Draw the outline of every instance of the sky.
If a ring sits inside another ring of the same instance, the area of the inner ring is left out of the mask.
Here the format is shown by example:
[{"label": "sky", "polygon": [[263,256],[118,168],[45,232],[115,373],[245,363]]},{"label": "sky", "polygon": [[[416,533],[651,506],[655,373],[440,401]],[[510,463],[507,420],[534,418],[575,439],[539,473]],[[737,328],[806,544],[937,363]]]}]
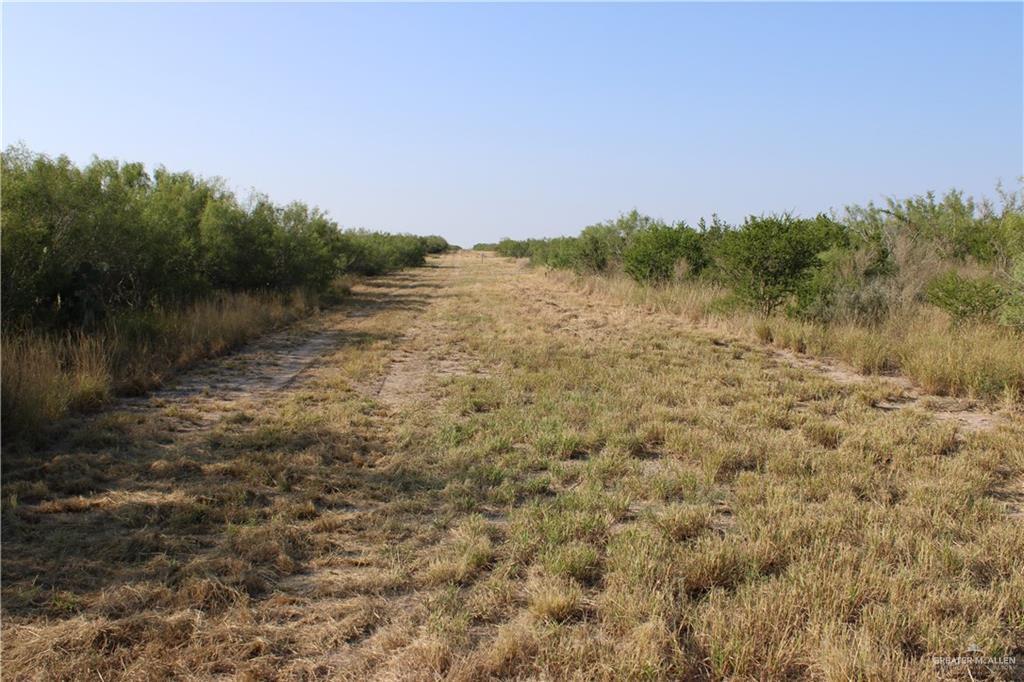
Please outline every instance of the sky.
[{"label": "sky", "polygon": [[86,163],[95,155],[225,178],[236,191],[260,190],[281,203],[298,199],[325,209],[343,226],[443,235],[456,244],[567,234],[634,208],[664,220],[694,222],[713,213],[735,222],[750,214],[790,211],[802,214],[956,187],[976,196],[994,196],[997,181],[1015,188],[1024,172],[1024,4],[739,4],[309,4],[39,5],[3,4],[2,142]]}]

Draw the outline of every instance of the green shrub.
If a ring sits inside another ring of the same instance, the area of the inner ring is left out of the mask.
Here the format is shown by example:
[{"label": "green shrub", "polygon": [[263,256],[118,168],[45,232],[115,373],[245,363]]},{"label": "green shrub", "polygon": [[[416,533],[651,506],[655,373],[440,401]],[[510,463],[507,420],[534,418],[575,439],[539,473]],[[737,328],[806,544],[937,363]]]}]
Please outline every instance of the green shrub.
[{"label": "green shrub", "polygon": [[[928,295],[927,286],[937,270],[969,264],[987,270],[990,284],[999,284],[1005,294],[996,312],[977,313],[971,306],[980,305],[937,290],[931,296],[955,315],[989,319],[1014,328],[1024,328],[1024,271],[1014,274],[1014,263],[1024,263],[1024,194],[999,190],[1001,210],[986,202],[976,202],[953,190],[939,199],[933,193],[901,201],[890,200],[883,206],[847,207],[841,216],[803,220],[788,216],[749,219],[739,229],[713,216],[709,222],[701,220],[696,231],[681,224],[671,228],[636,211],[584,228],[578,236],[551,239],[505,240],[496,245],[481,244],[474,248],[493,248],[503,255],[529,258],[531,264],[573,269],[582,273],[603,273],[621,268],[642,284],[668,281],[685,261],[687,277],[697,276],[731,287],[732,293],[717,305],[750,305],[767,315],[787,303],[786,312],[797,318],[827,323],[880,324],[896,311],[908,309]],[[981,291],[959,295],[978,298],[993,293]]]},{"label": "green shrub", "polygon": [[274,288],[276,284],[275,258],[275,244],[278,240],[274,218],[274,208],[265,199],[259,199],[250,211],[244,209],[232,198],[208,202],[199,225],[199,240],[203,256],[203,269],[213,288],[239,291]]},{"label": "green shrub", "polygon": [[576,238],[570,237],[559,237],[545,240],[539,240],[533,245],[531,255],[531,263],[544,265],[548,267],[559,269],[574,269],[578,256],[578,243]]},{"label": "green shrub", "polygon": [[595,225],[583,229],[576,242],[574,266],[578,271],[590,273],[598,273],[606,271],[614,261],[614,257],[618,251],[621,236],[613,227],[602,225]]},{"label": "green shrub", "polygon": [[741,228],[724,233],[718,242],[715,255],[716,265],[726,283],[732,286],[739,297],[766,316],[785,302],[809,277],[813,268],[820,264],[819,255],[839,240],[842,233],[841,227],[824,216],[814,220],[798,220],[788,215],[748,218]]},{"label": "green shrub", "polygon": [[430,235],[432,236],[420,237],[428,254],[437,254],[444,253],[458,247],[453,247],[442,236]]},{"label": "green shrub", "polygon": [[687,226],[683,223],[679,223],[676,227],[679,241],[678,247],[680,255],[687,265],[687,276],[694,277],[700,275],[709,266],[710,262],[708,255],[708,245],[714,236],[707,232],[699,232]]},{"label": "green shrub", "polygon": [[583,229],[574,244],[573,269],[583,273],[603,273],[623,263],[625,251],[635,235],[661,223],[634,210],[629,213],[621,215],[615,220],[589,226]]},{"label": "green shrub", "polygon": [[643,229],[634,234],[623,254],[623,269],[635,280],[642,283],[658,283],[668,281],[674,274],[677,262],[682,256],[682,231],[661,223],[657,223]]},{"label": "green shrub", "polygon": [[1018,331],[1024,332],[1024,294],[1018,293],[1014,293],[1007,296],[1001,309],[998,321],[1002,325]]},{"label": "green shrub", "polygon": [[1008,298],[1001,284],[989,277],[968,278],[961,276],[954,272],[949,272],[931,279],[926,289],[926,297],[929,302],[941,308],[951,315],[956,323],[972,320],[993,321],[998,318],[1000,310]]},{"label": "green shrub", "polygon": [[496,245],[495,249],[499,255],[507,257],[521,258],[530,257],[532,249],[532,240],[524,240],[522,241],[505,238]]},{"label": "green shrub", "polygon": [[[1010,264],[1006,288],[1006,294],[998,321],[1003,325],[1024,332],[1024,242],[1021,249],[1018,253],[1016,262]],[[1019,222],[1024,226],[1024,221]]]},{"label": "green shrub", "polygon": [[359,230],[341,232],[342,253],[346,260],[345,271],[363,275],[375,276],[406,267],[415,267],[423,265],[426,260],[427,248],[422,238],[411,235],[395,235]]},{"label": "green shrub", "polygon": [[961,261],[970,257],[982,262],[991,262],[998,254],[998,240],[1000,229],[1000,218],[986,206],[979,206],[970,198],[965,198],[961,191],[951,190],[938,200],[933,192],[901,201],[889,200],[886,213],[901,226],[901,230],[917,237],[922,237],[934,243],[944,257]]},{"label": "green shrub", "polygon": [[64,157],[54,159],[14,146],[2,153],[3,206],[0,253],[4,264],[0,278],[4,323],[41,328],[95,327],[110,315],[196,301],[215,291],[286,291],[296,288],[324,292],[336,276],[345,272],[373,274],[423,264],[426,253],[439,253],[449,248],[444,238],[342,231],[325,213],[298,202],[282,207],[257,194],[243,203],[219,181],[158,169],[150,176],[141,164],[98,159],[81,169]]},{"label": "green shrub", "polygon": [[818,254],[819,265],[811,269],[807,276],[797,288],[795,299],[788,311],[791,316],[821,322],[832,322],[837,321],[876,324],[885,318],[891,307],[892,288],[888,284],[889,276],[877,272],[874,258],[867,251],[850,247],[848,243],[844,242]]}]

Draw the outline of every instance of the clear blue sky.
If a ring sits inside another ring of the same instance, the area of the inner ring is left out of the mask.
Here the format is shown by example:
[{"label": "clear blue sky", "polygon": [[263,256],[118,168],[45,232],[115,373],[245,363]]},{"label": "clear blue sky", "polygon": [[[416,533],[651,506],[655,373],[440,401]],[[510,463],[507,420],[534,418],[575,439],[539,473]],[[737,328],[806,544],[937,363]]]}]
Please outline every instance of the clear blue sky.
[{"label": "clear blue sky", "polygon": [[1013,185],[1024,172],[1023,4],[987,4],[205,5],[4,5],[3,10],[3,144],[22,141],[35,150],[84,162],[94,154],[225,177],[236,189],[257,188],[281,203],[297,198],[327,209],[342,225],[441,234],[462,245],[508,237],[565,235],[634,207],[657,217],[695,221],[714,212],[734,221],[749,213],[792,210],[802,213],[956,186],[976,195],[992,195],[997,180]]}]

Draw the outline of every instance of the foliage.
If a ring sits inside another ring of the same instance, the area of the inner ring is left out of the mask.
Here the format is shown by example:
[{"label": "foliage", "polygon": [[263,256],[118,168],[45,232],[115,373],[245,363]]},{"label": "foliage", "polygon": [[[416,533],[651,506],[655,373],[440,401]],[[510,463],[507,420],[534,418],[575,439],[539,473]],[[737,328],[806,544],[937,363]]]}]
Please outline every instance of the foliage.
[{"label": "foliage", "polygon": [[677,246],[680,257],[686,264],[688,276],[693,277],[701,275],[710,264],[709,250],[711,246],[714,235],[708,232],[694,230],[681,222],[677,225],[676,230],[678,242]]},{"label": "foliage", "polygon": [[534,245],[534,251],[531,257],[532,262],[541,262],[550,267],[562,269],[573,269],[577,267],[578,257],[578,239],[571,237],[559,237],[543,241]]},{"label": "foliage", "polygon": [[625,272],[638,282],[653,283],[665,282],[675,277],[681,266],[685,265],[686,274],[691,277],[699,275],[708,265],[704,236],[681,222],[673,227],[660,222],[653,222],[633,233],[623,253],[623,265]]},{"label": "foliage", "polygon": [[574,267],[578,272],[595,273],[607,272],[622,263],[629,244],[637,234],[662,224],[634,210],[629,213],[621,215],[617,219],[589,226],[583,229],[577,239],[575,251]]},{"label": "foliage", "polygon": [[495,249],[499,255],[507,257],[520,258],[529,257],[531,250],[531,243],[527,241],[520,241],[504,238],[497,244]]},{"label": "foliage", "polygon": [[681,223],[671,226],[634,211],[613,220],[588,226],[576,237],[518,240],[505,239],[499,245],[479,245],[475,248],[496,248],[499,254],[529,258],[532,264],[587,273],[611,273],[622,270],[641,283],[658,283],[681,277],[698,278],[729,287],[732,295],[710,305],[717,307],[742,304],[766,314],[783,308],[792,317],[807,321],[877,325],[928,300],[949,312],[953,318],[980,316],[966,299],[954,304],[951,292],[928,291],[936,272],[965,272],[988,283],[986,291],[961,292],[961,298],[993,297],[996,288],[1003,293],[998,306],[980,317],[1010,328],[1024,329],[1024,194],[999,189],[1000,206],[968,198],[954,190],[939,198],[934,193],[903,200],[888,199],[884,205],[848,206],[841,214],[805,220],[789,215],[751,218],[738,228],[715,216],[692,229]]},{"label": "foliage", "polygon": [[439,254],[458,249],[458,247],[451,245],[441,236],[432,235],[430,236],[422,237],[421,239],[428,254]]},{"label": "foliage", "polygon": [[841,228],[823,215],[814,220],[800,220],[787,215],[749,218],[738,230],[726,232],[717,245],[715,255],[716,265],[726,283],[732,286],[738,296],[766,316],[781,305],[806,281],[814,267],[820,264],[819,255],[840,239]]},{"label": "foliage", "polygon": [[871,324],[880,322],[889,313],[891,292],[886,277],[879,274],[876,260],[872,253],[850,248],[845,245],[835,246],[819,254],[819,264],[797,288],[795,298],[787,311],[794,317],[823,322],[846,321]]},{"label": "foliage", "polygon": [[658,223],[649,226],[635,233],[623,255],[623,263],[625,272],[638,282],[653,283],[665,282],[673,276],[677,261],[681,258],[682,252],[681,240],[682,231],[673,227]]},{"label": "foliage", "polygon": [[969,278],[961,276],[954,272],[949,272],[934,278],[929,284],[926,293],[928,301],[948,312],[956,322],[972,320],[995,321],[1008,295],[999,282],[990,277]]},{"label": "foliage", "polygon": [[324,212],[297,202],[281,207],[259,194],[242,201],[224,187],[223,182],[159,168],[149,175],[141,164],[96,159],[81,169],[65,157],[51,158],[13,146],[2,153],[3,206],[2,221],[2,289],[4,322],[43,328],[93,327],[114,312],[188,303],[216,291],[286,291],[299,287],[322,292],[337,275],[347,272],[376,274],[403,267],[421,265],[427,253],[437,253],[449,248],[443,238],[342,231]]},{"label": "foliage", "polygon": [[594,225],[583,229],[576,242],[574,265],[576,269],[582,272],[599,273],[608,269],[613,262],[614,256],[621,250],[619,242],[622,236],[610,225]]},{"label": "foliage", "polygon": [[902,201],[890,200],[884,213],[892,218],[902,231],[928,240],[935,244],[944,257],[961,261],[969,257],[981,262],[992,262],[1000,252],[1000,221],[989,206],[979,206],[970,198],[965,198],[961,192],[954,190],[947,193],[940,202],[932,192]]},{"label": "foliage", "polygon": [[360,230],[342,232],[342,254],[348,258],[344,271],[363,275],[374,276],[405,267],[421,266],[425,263],[427,248],[423,238],[410,235],[390,235]]}]

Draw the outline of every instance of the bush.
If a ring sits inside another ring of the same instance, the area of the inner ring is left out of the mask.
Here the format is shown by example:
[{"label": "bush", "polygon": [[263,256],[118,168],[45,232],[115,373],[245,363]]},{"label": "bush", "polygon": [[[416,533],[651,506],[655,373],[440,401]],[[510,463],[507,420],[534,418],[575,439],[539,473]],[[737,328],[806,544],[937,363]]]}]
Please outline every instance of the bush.
[{"label": "bush", "polygon": [[882,321],[890,311],[894,291],[890,284],[891,273],[879,271],[876,257],[871,250],[852,248],[846,241],[818,254],[819,265],[811,270],[807,277],[797,289],[795,301],[788,311],[794,317],[822,322],[852,322],[868,324],[876,324]]},{"label": "bush", "polygon": [[970,198],[965,198],[961,192],[952,189],[938,202],[933,192],[902,201],[889,200],[887,213],[901,226],[901,230],[915,236],[922,237],[936,245],[944,257],[962,261],[970,256],[980,262],[991,262],[999,252],[998,241],[1001,219],[986,206],[979,206]]},{"label": "bush", "polygon": [[823,216],[813,220],[799,220],[787,215],[749,218],[740,229],[724,233],[716,246],[715,263],[722,276],[741,299],[767,316],[785,302],[809,277],[813,268],[820,264],[818,255],[839,240],[842,228]]},{"label": "bush", "polygon": [[340,237],[343,245],[342,252],[347,259],[345,271],[370,276],[380,275],[400,268],[422,266],[426,261],[427,248],[422,238],[410,235],[394,235],[358,230],[344,231]]},{"label": "bush", "polygon": [[434,235],[423,237],[420,238],[423,243],[428,254],[438,254],[453,250],[453,247],[442,237]]},{"label": "bush", "polygon": [[926,291],[927,300],[949,313],[956,323],[960,323],[969,320],[992,321],[997,319],[1000,311],[1007,299],[1007,295],[1000,283],[989,277],[969,278],[963,277],[954,272],[949,272],[931,279]]},{"label": "bush", "polygon": [[121,311],[140,311],[167,305],[180,306],[217,291],[287,291],[296,287],[323,292],[337,275],[347,272],[378,274],[403,267],[423,265],[426,253],[439,253],[449,248],[444,238],[378,234],[361,231],[343,233],[325,213],[297,202],[281,208],[259,194],[242,203],[219,182],[159,168],[151,175],[139,164],[97,159],[80,169],[64,157],[54,159],[14,146],[2,154],[3,205],[0,253],[4,263],[0,280],[4,323],[37,328],[91,328]]},{"label": "bush", "polygon": [[533,244],[530,258],[532,264],[539,264],[558,269],[573,269],[577,260],[577,240],[572,237],[559,237],[545,240],[539,240]]},{"label": "bush", "polygon": [[1007,295],[1007,298],[1000,313],[999,324],[1024,333],[1024,294],[1018,293]]},{"label": "bush", "polygon": [[680,263],[685,263],[688,276],[695,276],[701,273],[708,263],[701,234],[681,223],[671,227],[659,222],[653,222],[633,233],[623,254],[623,265],[626,272],[637,281],[643,283],[655,283],[668,281],[674,276]]},{"label": "bush", "polygon": [[621,250],[622,236],[613,227],[605,225],[595,225],[583,229],[576,241],[574,268],[581,272],[590,273],[599,273],[608,270]]},{"label": "bush", "polygon": [[509,257],[520,258],[529,257],[531,253],[531,241],[519,241],[506,238],[497,243],[496,250],[499,255]]},{"label": "bush", "polygon": [[679,242],[678,246],[679,254],[687,266],[687,276],[694,277],[701,275],[710,263],[707,245],[712,237],[709,233],[696,231],[681,222],[676,228]]},{"label": "bush", "polygon": [[677,262],[682,256],[681,231],[669,226],[658,223],[645,228],[634,234],[623,255],[624,270],[635,280],[642,283],[661,283],[673,278]]}]

